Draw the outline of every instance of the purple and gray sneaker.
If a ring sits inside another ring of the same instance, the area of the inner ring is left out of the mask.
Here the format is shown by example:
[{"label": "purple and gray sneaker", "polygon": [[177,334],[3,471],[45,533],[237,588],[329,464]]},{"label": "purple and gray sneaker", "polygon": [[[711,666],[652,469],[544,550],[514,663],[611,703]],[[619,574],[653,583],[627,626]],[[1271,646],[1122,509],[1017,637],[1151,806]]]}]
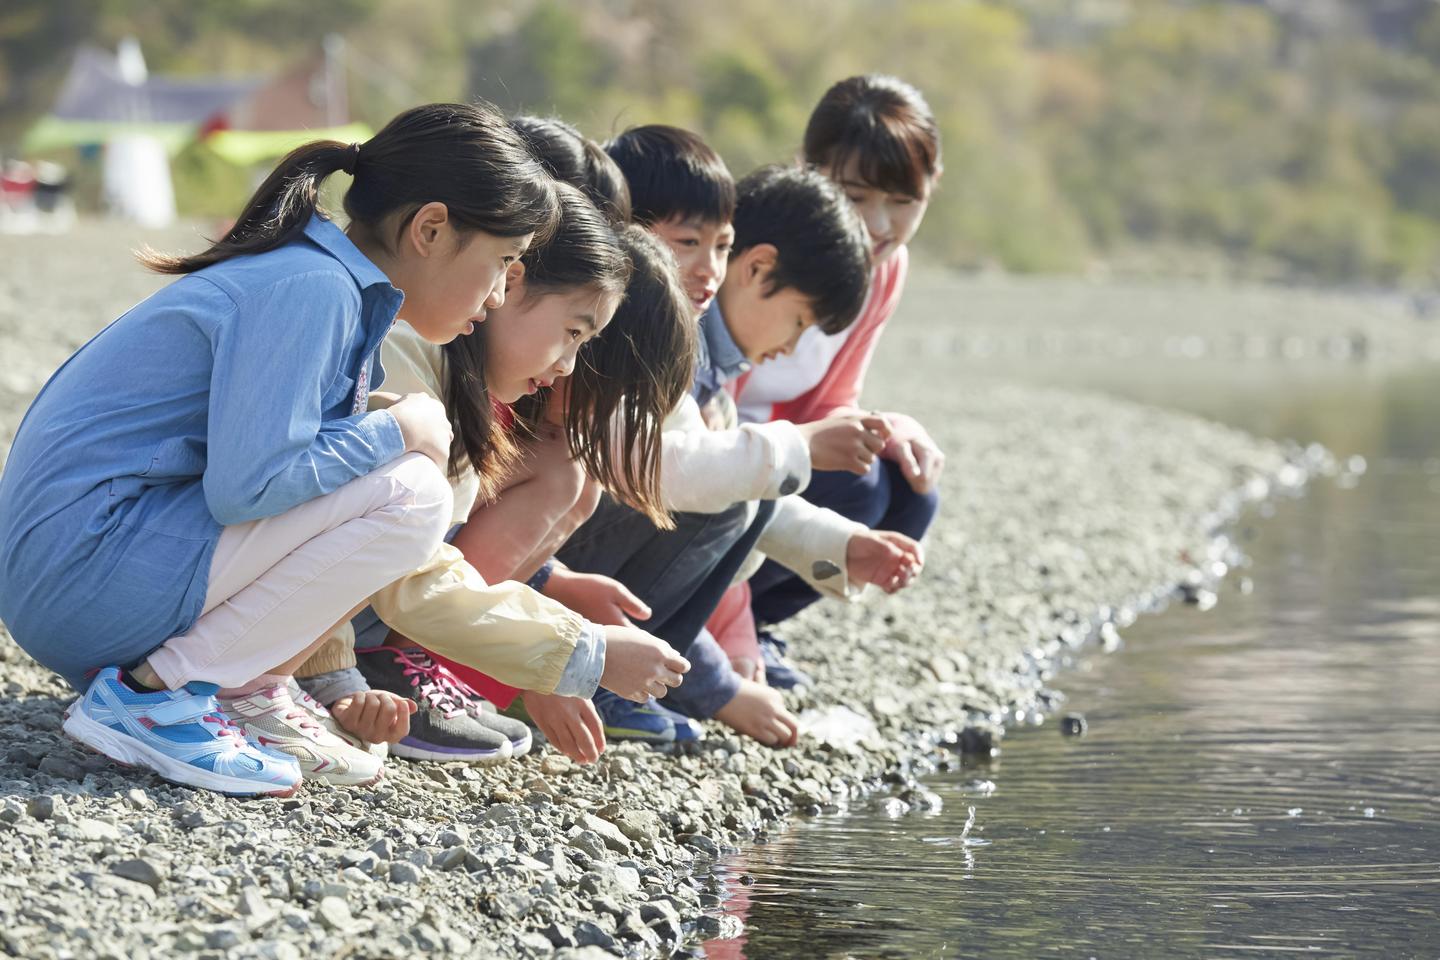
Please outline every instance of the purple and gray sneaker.
[{"label": "purple and gray sneaker", "polygon": [[381,646],[356,650],[357,667],[372,689],[392,692],[413,700],[419,709],[410,717],[410,734],[389,748],[390,755],[415,760],[457,761],[483,764],[503,762],[514,754],[509,737],[478,721],[456,689],[452,675],[418,647],[404,648]]}]

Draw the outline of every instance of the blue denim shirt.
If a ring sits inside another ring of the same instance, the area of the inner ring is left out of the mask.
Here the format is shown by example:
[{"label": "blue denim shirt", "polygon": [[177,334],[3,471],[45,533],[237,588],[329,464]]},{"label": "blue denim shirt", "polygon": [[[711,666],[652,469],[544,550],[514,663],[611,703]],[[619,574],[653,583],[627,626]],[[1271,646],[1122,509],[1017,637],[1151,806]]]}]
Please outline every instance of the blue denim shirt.
[{"label": "blue denim shirt", "polygon": [[717,296],[700,318],[700,335],[698,345],[696,371],[691,392],[697,403],[702,407],[722,389],[725,383],[750,370],[751,365],[731,334],[720,310]]},{"label": "blue denim shirt", "polygon": [[365,391],[384,380],[377,350],[396,317],[403,296],[333,223],[316,216],[297,239],[269,252],[231,259],[184,277],[137,305],[78,350],[46,383],[21,425],[0,481],[0,616],[25,651],[79,687],[86,672],[108,664],[131,664],[195,623],[205,599],[211,557],[223,526],[276,515],[335,489],[402,454],[404,445],[397,423],[387,412],[365,413]]}]

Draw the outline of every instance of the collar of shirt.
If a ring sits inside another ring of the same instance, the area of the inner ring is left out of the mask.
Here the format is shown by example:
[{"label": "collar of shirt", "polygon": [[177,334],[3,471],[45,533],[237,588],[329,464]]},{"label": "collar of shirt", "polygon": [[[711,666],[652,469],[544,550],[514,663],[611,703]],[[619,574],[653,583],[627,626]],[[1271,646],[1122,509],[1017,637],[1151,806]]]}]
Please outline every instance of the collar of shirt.
[{"label": "collar of shirt", "polygon": [[388,278],[373,262],[369,260],[340,228],[332,221],[317,212],[312,216],[304,229],[305,236],[323,249],[341,263],[353,277],[360,288],[365,289],[378,285],[391,286]]},{"label": "collar of shirt", "polygon": [[700,318],[702,348],[699,366],[706,368],[716,387],[749,370],[751,365],[729,331],[716,298]]},{"label": "collar of shirt", "polygon": [[341,263],[351,275],[361,290],[364,325],[368,335],[361,348],[355,402],[357,410],[363,410],[370,390],[380,388],[385,376],[378,348],[394,324],[403,300],[403,293],[391,284],[388,278],[333,221],[316,212],[304,228],[305,236]]}]

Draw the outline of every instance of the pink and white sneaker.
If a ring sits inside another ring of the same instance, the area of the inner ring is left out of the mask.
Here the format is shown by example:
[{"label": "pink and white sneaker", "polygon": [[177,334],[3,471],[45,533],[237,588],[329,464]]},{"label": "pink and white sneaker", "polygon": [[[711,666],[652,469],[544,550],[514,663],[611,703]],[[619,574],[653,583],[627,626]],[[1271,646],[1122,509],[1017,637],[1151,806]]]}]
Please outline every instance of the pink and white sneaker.
[{"label": "pink and white sneaker", "polygon": [[277,683],[239,697],[222,699],[221,703],[229,718],[240,727],[248,739],[260,746],[295,757],[304,779],[318,779],[336,785],[371,785],[384,776],[383,760],[346,742],[326,729],[312,712],[296,703],[287,683]]},{"label": "pink and white sneaker", "polygon": [[335,718],[329,709],[305,691],[293,677],[289,679],[288,688],[292,698],[298,706],[310,713],[323,728],[342,741],[359,750],[363,750],[384,761],[388,756],[388,742],[371,743],[362,739],[344,728]]}]

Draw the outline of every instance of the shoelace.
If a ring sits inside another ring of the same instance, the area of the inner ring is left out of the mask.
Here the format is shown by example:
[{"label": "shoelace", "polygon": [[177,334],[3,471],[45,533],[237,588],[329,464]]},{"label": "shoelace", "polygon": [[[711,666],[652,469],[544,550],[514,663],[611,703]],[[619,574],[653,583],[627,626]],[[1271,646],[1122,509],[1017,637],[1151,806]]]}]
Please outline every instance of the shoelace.
[{"label": "shoelace", "polygon": [[475,717],[482,717],[486,712],[484,707],[489,701],[465,681],[443,664],[435,664],[443,682],[450,691],[453,697],[459,700],[466,712]]},{"label": "shoelace", "polygon": [[224,714],[219,712],[208,714],[201,718],[202,722],[213,724],[217,735],[230,738],[236,741],[235,746],[241,746],[248,745],[248,740],[239,724]]},{"label": "shoelace", "polygon": [[469,713],[463,696],[455,686],[447,670],[417,649],[396,649],[396,654],[404,662],[403,675],[409,677],[412,687],[416,688],[417,698],[424,698],[447,719]]},{"label": "shoelace", "polygon": [[[322,725],[308,712],[294,702],[287,685],[276,685],[256,692],[277,705],[279,714],[283,719],[294,722],[303,734],[312,739],[316,739],[323,731]],[[285,709],[282,704],[289,701],[289,709]]]}]

